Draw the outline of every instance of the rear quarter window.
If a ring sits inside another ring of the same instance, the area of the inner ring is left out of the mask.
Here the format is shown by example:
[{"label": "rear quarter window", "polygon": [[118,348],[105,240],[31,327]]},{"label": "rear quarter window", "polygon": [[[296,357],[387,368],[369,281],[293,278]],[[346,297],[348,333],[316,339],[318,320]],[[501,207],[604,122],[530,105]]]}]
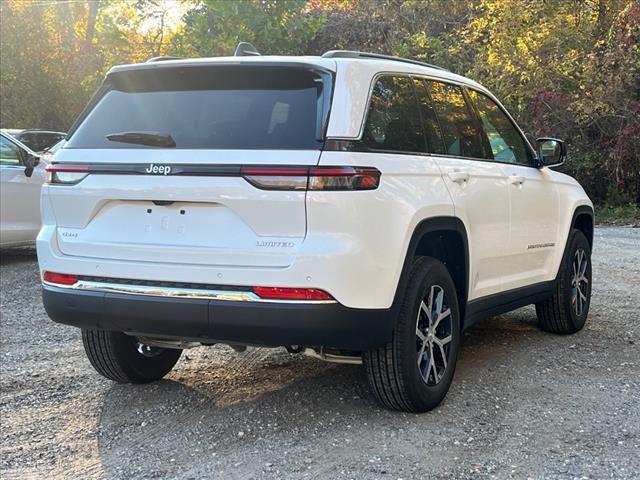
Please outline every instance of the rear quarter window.
[{"label": "rear quarter window", "polygon": [[412,81],[409,77],[388,75],[379,78],[376,82],[371,93],[371,98],[362,140],[363,147],[372,150],[412,152],[426,152],[425,141],[417,101],[413,89]]}]

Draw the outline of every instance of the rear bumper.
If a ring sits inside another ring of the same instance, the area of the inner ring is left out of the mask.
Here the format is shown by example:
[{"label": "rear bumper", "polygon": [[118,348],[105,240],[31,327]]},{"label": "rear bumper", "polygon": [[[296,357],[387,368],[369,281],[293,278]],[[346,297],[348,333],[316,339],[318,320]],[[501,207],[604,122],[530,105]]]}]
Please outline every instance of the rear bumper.
[{"label": "rear bumper", "polygon": [[266,346],[279,346],[298,345],[363,351],[383,345],[390,338],[395,316],[395,309],[352,309],[337,303],[313,304],[305,303],[250,302],[209,299],[163,297],[84,290],[79,291],[66,288],[43,285],[43,302],[49,317],[56,322],[82,328],[93,328],[127,332],[149,337],[193,340],[208,343],[233,343]]}]

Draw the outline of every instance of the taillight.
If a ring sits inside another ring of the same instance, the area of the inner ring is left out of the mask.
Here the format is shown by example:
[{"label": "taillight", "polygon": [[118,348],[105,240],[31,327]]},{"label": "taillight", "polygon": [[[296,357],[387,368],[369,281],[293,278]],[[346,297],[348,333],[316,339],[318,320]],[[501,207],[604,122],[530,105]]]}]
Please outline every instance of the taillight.
[{"label": "taillight", "polygon": [[342,191],[349,190],[375,190],[379,185],[381,172],[375,168],[369,167],[334,166],[306,167],[296,167],[278,166],[276,167],[242,167],[241,172],[242,177],[256,187],[265,190],[287,190],[291,191],[318,190]]},{"label": "taillight", "polygon": [[310,168],[308,190],[372,190],[378,188],[380,179],[381,172],[375,168],[367,167],[338,167],[322,166]]},{"label": "taillight", "polygon": [[46,271],[43,274],[43,281],[54,284],[65,285],[72,285],[78,282],[79,278],[75,275],[54,272]]},{"label": "taillight", "polygon": [[256,187],[265,190],[307,190],[308,173],[309,169],[305,167],[242,167],[241,174],[244,179]]},{"label": "taillight", "polygon": [[253,288],[253,292],[262,299],[279,300],[308,301],[329,301],[334,300],[332,296],[323,290],[311,288],[296,288],[274,287],[262,287],[258,286]]},{"label": "taillight", "polygon": [[89,166],[85,165],[59,164],[51,164],[46,166],[46,183],[53,184],[71,185],[76,184],[88,176],[90,170]]}]

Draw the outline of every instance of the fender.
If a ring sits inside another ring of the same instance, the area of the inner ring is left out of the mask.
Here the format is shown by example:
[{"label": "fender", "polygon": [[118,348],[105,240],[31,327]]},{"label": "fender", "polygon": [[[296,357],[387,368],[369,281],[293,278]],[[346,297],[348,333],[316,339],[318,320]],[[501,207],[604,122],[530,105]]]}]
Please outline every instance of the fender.
[{"label": "fender", "polygon": [[[576,223],[578,216],[585,214],[591,218],[591,223],[592,229],[590,235],[587,235],[587,239],[591,247],[593,246],[593,239],[594,225],[595,227],[594,220],[594,211],[592,207],[588,205],[581,205],[577,206],[573,214],[571,224],[572,228]],[[567,242],[568,240],[568,233],[567,235]]]},{"label": "fender", "polygon": [[[593,248],[594,222],[594,211],[592,207],[588,205],[580,205],[575,208],[573,213],[571,222],[565,236],[564,243],[563,252],[558,269],[563,265],[566,258],[570,233],[576,224],[578,217],[585,214],[591,218],[591,232],[588,234],[584,232],[591,248]],[[555,279],[557,279],[560,270],[557,270]]]},{"label": "fender", "polygon": [[408,281],[409,271],[419,243],[422,238],[429,233],[445,231],[452,231],[458,233],[462,239],[464,260],[464,284],[459,286],[459,300],[461,319],[465,319],[465,314],[468,295],[469,275],[469,254],[468,237],[464,224],[459,218],[455,217],[442,216],[424,219],[415,227],[408,245],[402,270],[397,287],[392,308],[399,306]]}]

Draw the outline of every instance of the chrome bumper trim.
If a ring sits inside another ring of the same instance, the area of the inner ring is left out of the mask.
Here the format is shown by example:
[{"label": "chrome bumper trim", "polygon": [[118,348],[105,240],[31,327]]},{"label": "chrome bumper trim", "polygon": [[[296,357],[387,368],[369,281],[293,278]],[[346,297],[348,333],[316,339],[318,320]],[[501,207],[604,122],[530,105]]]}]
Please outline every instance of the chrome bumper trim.
[{"label": "chrome bumper trim", "polygon": [[165,287],[138,285],[131,285],[81,280],[72,285],[61,285],[43,281],[43,285],[57,288],[61,288],[75,290],[83,290],[134,295],[139,295],[161,297],[234,301],[266,303],[309,304],[331,304],[338,302],[334,300],[316,300],[312,301],[304,300],[282,300],[262,299],[251,291],[216,290],[198,289],[186,289],[170,287]]}]

